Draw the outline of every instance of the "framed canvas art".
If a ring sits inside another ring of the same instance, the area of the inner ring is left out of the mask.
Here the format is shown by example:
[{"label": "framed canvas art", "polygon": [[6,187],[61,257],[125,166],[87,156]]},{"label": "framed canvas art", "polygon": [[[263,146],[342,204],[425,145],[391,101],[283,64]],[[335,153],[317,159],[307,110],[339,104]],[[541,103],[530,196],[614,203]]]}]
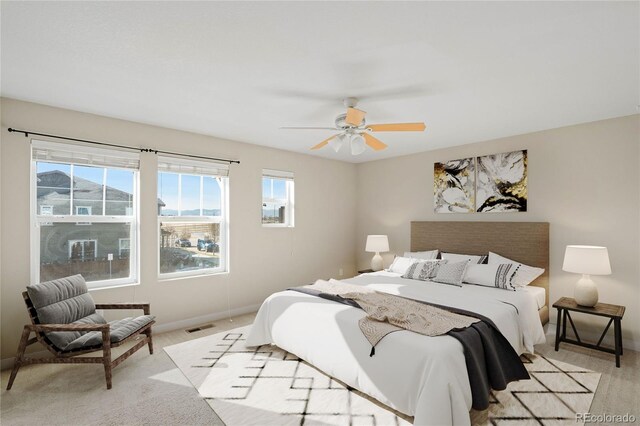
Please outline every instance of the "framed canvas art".
[{"label": "framed canvas art", "polygon": [[467,213],[475,211],[475,157],[434,163],[434,209],[435,213]]},{"label": "framed canvas art", "polygon": [[477,171],[475,200],[477,212],[527,212],[527,150],[522,150],[477,157]]}]

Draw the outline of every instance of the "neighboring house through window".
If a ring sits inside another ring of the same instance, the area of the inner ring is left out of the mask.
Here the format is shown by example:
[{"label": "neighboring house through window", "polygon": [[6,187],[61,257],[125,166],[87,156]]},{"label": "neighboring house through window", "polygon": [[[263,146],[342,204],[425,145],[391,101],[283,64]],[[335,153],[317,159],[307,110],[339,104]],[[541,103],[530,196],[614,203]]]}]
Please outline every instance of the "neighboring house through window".
[{"label": "neighboring house through window", "polygon": [[291,172],[263,169],[262,186],[262,226],[287,227],[294,227],[294,176]]},{"label": "neighboring house through window", "polygon": [[[41,282],[81,273],[91,288],[137,282],[136,247],[138,242],[136,237],[138,200],[137,189],[139,162],[139,154],[122,151],[32,140],[33,166],[32,183],[35,196],[33,219],[37,226],[32,227],[32,282]],[[127,250],[127,257],[121,254]]]},{"label": "neighboring house through window", "polygon": [[159,212],[159,278],[170,278],[227,271],[228,259],[227,219],[228,193],[228,165],[212,162],[187,160],[170,157],[158,157],[158,199],[163,200]]}]

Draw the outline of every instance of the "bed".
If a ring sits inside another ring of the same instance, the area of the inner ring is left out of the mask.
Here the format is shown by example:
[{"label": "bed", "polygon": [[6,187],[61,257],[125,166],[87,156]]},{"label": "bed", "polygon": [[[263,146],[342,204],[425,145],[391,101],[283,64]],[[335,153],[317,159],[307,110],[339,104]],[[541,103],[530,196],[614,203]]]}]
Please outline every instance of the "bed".
[{"label": "bed", "polygon": [[[299,292],[288,290],[270,295],[262,305],[247,339],[247,346],[274,344],[308,362],[329,375],[371,396],[389,407],[414,417],[416,425],[468,424],[472,398],[463,349],[459,341],[447,335],[430,337],[407,331],[393,332],[377,343],[375,356],[370,356],[370,346],[358,326],[358,322],[365,314],[362,310]],[[512,291],[468,285],[457,287],[443,284],[405,279],[398,274],[381,271],[343,281],[417,300],[475,312],[488,318],[495,324],[517,353],[532,352],[534,345],[545,342],[542,324],[548,316],[539,306],[541,297],[529,291]],[[421,251],[437,248],[443,251],[470,254],[485,254],[492,251],[523,263],[548,269],[548,224],[523,222],[411,222],[411,251]],[[531,284],[544,289],[548,286],[548,271]],[[545,308],[549,294],[545,290]]]}]

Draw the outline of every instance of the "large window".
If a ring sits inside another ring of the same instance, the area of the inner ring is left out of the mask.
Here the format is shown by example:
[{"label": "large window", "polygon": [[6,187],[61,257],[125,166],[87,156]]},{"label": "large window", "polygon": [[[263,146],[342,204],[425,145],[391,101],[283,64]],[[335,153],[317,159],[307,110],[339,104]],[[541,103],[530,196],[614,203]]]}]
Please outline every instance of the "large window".
[{"label": "large window", "polygon": [[[48,142],[32,141],[33,161],[32,183],[33,191],[32,216],[35,227],[31,237],[33,266],[32,277],[33,282],[41,282],[81,273],[91,288],[136,282],[137,276],[135,249],[136,245],[136,227],[138,154]],[[129,243],[124,251],[124,239]]]},{"label": "large window", "polygon": [[227,220],[228,166],[210,162],[191,161],[160,156],[158,166],[159,237],[159,272],[161,278],[170,278],[227,271],[228,246],[227,239]]},{"label": "large window", "polygon": [[262,181],[262,222],[263,226],[290,227],[294,227],[294,186],[293,173],[289,172],[264,169]]}]

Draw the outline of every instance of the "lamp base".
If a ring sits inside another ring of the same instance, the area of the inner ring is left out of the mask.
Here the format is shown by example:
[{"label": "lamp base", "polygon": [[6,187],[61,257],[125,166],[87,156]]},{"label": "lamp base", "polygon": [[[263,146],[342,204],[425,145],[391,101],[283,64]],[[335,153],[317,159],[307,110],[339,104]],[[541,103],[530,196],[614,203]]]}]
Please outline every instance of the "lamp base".
[{"label": "lamp base", "polygon": [[376,252],[371,261],[371,269],[374,271],[379,271],[383,269],[383,261],[382,256],[378,253],[380,252]]},{"label": "lamp base", "polygon": [[595,283],[591,279],[589,275],[583,274],[582,278],[579,279],[576,284],[574,290],[574,298],[577,304],[582,306],[591,307],[595,306],[598,301],[598,291]]}]

